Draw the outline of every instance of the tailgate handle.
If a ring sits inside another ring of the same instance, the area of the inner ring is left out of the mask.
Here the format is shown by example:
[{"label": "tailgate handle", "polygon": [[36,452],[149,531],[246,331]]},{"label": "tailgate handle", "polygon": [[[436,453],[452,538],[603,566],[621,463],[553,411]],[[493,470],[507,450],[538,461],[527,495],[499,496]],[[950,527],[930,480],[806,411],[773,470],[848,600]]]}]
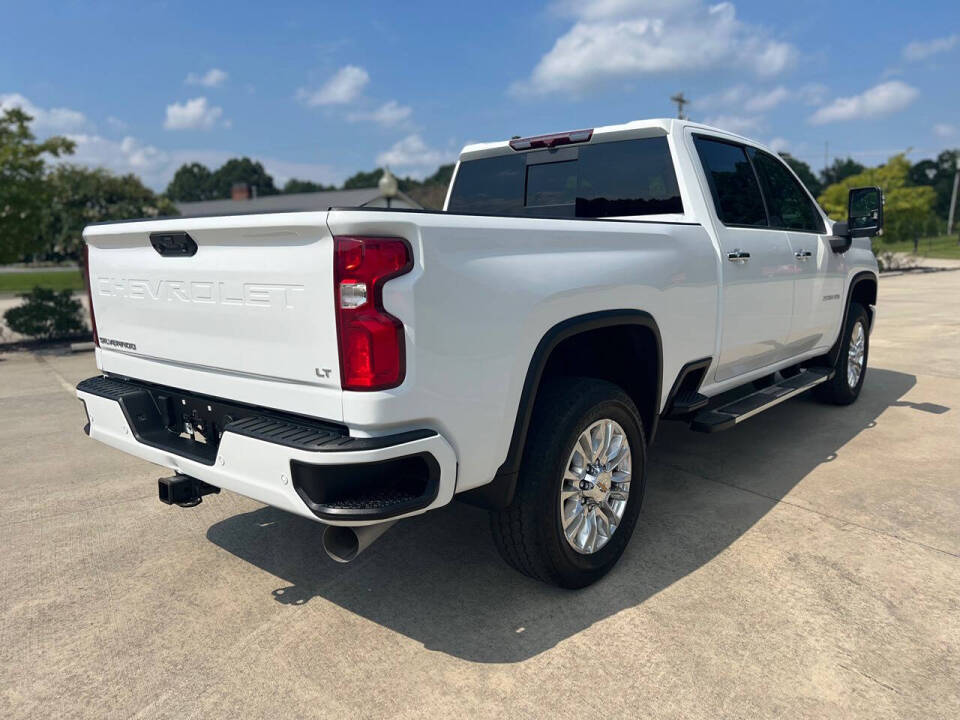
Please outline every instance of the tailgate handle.
[{"label": "tailgate handle", "polygon": [[198,247],[196,242],[185,232],[167,232],[163,233],[152,233],[150,236],[150,241],[155,250],[162,256],[167,257],[190,257],[196,254]]}]

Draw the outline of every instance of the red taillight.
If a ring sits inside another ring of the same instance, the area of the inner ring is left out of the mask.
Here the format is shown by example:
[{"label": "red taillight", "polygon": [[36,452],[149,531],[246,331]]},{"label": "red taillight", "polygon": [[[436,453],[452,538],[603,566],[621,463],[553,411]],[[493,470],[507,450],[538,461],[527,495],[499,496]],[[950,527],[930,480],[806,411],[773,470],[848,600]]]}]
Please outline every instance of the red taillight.
[{"label": "red taillight", "polygon": [[410,271],[413,265],[409,245],[404,239],[395,238],[340,236],[334,238],[334,279],[342,389],[347,390],[381,390],[397,386],[403,381],[405,370],[405,352],[404,331],[402,323],[383,309],[382,288],[386,281]]},{"label": "red taillight", "polygon": [[89,246],[84,242],[84,264],[85,282],[87,291],[90,319],[94,343],[99,347],[99,340],[94,312],[92,297],[92,289],[90,271]]},{"label": "red taillight", "polygon": [[523,138],[515,138],[509,141],[510,148],[518,151],[541,148],[550,148],[562,145],[573,144],[588,142],[592,137],[593,129],[582,130]]}]

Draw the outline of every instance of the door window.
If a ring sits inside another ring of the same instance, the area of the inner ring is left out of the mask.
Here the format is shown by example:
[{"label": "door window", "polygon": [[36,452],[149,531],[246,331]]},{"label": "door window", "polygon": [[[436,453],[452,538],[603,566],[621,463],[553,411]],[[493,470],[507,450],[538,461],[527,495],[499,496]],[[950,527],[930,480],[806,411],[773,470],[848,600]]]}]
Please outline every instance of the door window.
[{"label": "door window", "polygon": [[794,177],[782,162],[765,152],[750,148],[748,151],[759,176],[770,219],[770,225],[776,228],[820,233],[824,232],[822,219],[809,197]]},{"label": "door window", "polygon": [[698,136],[695,140],[696,147],[709,181],[719,219],[727,225],[767,227],[768,222],[759,185],[755,174],[742,146],[709,139]]}]

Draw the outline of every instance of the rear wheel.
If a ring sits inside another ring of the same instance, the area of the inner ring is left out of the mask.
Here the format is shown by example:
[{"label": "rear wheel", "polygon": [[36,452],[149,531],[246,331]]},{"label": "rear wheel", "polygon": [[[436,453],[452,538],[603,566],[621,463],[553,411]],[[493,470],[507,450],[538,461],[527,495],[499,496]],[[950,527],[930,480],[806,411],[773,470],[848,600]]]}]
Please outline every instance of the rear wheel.
[{"label": "rear wheel", "polygon": [[818,386],[817,394],[820,399],[839,405],[847,405],[853,403],[859,396],[866,374],[869,346],[869,317],[865,308],[857,302],[850,305],[839,355],[834,367],[835,375],[831,381]]},{"label": "rear wheel", "polygon": [[491,515],[494,538],[499,552],[510,565],[531,577],[567,588],[584,587],[599,579],[615,565],[633,532],[642,500],[645,481],[645,440],[641,420],[632,399],[619,387],[604,381],[587,378],[560,378],[541,389],[521,467],[517,490],[510,506]]}]

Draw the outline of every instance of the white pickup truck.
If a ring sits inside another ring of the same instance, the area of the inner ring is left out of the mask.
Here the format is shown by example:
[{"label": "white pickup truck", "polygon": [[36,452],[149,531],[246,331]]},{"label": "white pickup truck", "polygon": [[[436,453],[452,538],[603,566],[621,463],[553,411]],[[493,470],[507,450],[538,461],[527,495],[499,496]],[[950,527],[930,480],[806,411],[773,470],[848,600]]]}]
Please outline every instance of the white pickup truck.
[{"label": "white pickup truck", "polygon": [[222,488],[326,524],[324,547],[336,560],[351,560],[396,520],[444,506],[456,496],[491,510],[493,537],[504,559],[522,573],[560,586],[581,588],[613,567],[634,531],[644,492],[647,452],[660,420],[679,420],[704,433],[723,430],[811,387],[833,404],[852,403],[863,386],[877,291],[877,265],[868,239],[882,230],[882,194],[876,187],[851,190],[849,221],[832,222],[777,155],[739,135],[681,120],[650,120],[614,126],[468,146],[461,152],[443,212],[356,208],[309,212],[137,221],[89,226],[84,233],[100,375],[78,384],[91,437],[174,471],[159,483],[160,500],[189,507]]}]

